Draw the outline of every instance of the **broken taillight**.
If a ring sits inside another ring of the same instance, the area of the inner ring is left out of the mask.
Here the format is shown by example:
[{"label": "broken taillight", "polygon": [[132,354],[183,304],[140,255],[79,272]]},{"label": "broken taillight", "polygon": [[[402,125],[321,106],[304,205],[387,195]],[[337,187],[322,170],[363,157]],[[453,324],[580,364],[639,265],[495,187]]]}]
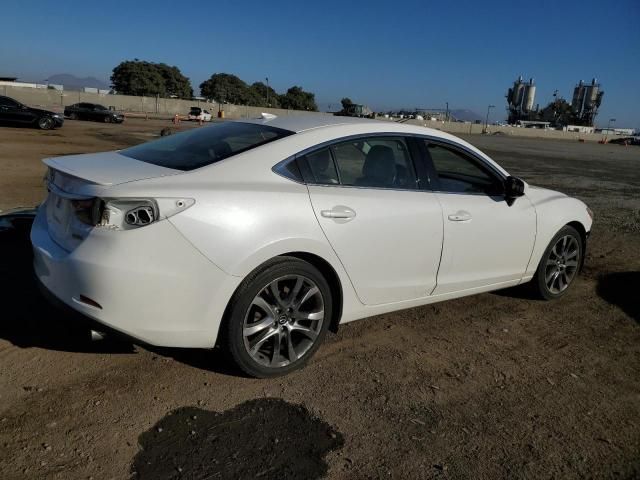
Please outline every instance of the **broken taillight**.
[{"label": "broken taillight", "polygon": [[89,199],[77,199],[71,200],[72,207],[78,220],[88,225],[94,226],[99,222],[101,215],[101,206],[102,202],[96,198]]}]

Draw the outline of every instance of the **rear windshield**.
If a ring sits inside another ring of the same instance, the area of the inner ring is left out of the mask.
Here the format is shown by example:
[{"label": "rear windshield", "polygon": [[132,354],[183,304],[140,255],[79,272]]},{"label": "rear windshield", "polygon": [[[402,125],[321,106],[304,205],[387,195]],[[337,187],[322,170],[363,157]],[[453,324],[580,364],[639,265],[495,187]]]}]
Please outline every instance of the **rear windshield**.
[{"label": "rear windshield", "polygon": [[211,126],[196,128],[186,132],[165,137],[161,139],[122,150],[119,153],[130,158],[160,166],[185,171],[192,170],[215,163],[229,157],[295,133],[290,131],[263,125],[235,122],[226,122]]}]

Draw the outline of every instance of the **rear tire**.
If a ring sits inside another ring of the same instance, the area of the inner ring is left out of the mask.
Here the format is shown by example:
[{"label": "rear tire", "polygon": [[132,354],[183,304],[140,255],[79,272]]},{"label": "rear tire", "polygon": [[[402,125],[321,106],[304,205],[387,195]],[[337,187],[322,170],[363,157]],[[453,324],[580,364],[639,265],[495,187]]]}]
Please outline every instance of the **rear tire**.
[{"label": "rear tire", "polygon": [[330,288],[325,278],[313,265],[294,257],[283,256],[273,259],[249,274],[238,288],[229,305],[224,324],[221,328],[222,342],[239,368],[248,375],[259,378],[274,377],[287,374],[304,366],[320,346],[329,327],[332,311],[332,301]]},{"label": "rear tire", "polygon": [[71,120],[76,120],[78,119],[78,115],[76,113],[72,113],[67,117]]},{"label": "rear tire", "polygon": [[40,119],[39,117],[37,124],[38,124],[38,128],[42,130],[49,130],[53,128],[54,126],[54,120],[49,117],[41,117]]},{"label": "rear tire", "polygon": [[554,236],[543,254],[531,284],[533,292],[536,296],[545,300],[552,300],[564,296],[577,276],[581,267],[584,248],[581,237],[577,230],[567,224]]}]

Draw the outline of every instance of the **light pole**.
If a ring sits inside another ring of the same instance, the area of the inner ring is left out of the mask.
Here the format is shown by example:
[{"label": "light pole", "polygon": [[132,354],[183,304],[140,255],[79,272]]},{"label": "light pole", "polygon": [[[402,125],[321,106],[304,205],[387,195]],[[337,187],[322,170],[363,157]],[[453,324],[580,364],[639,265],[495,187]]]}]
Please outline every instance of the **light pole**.
[{"label": "light pole", "polygon": [[267,86],[267,107],[270,107],[269,98],[269,92],[270,94],[269,87],[269,78],[267,77],[265,77],[266,82]]},{"label": "light pole", "polygon": [[495,108],[495,105],[488,105],[486,117],[485,122],[485,127],[483,131],[483,133],[488,133],[488,120],[491,108]]},{"label": "light pole", "polygon": [[446,103],[446,108],[445,121],[448,122],[449,120],[449,106],[448,102],[444,102]]},{"label": "light pole", "polygon": [[608,122],[606,133],[604,139],[604,143],[606,143],[610,129],[611,123],[614,122],[615,124],[616,119],[614,118],[610,118]]}]

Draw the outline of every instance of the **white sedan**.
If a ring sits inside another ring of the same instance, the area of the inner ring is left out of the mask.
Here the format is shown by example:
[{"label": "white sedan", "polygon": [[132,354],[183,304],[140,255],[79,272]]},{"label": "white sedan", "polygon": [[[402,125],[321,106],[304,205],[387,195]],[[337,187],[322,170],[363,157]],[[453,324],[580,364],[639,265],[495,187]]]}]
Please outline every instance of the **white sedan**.
[{"label": "white sedan", "polygon": [[546,300],[562,296],[580,272],[593,215],[583,202],[560,193],[531,186],[512,176],[479,150],[452,135],[418,126],[320,115],[227,122],[178,134],[116,152],[47,158],[49,195],[39,210],[31,231],[36,275],[47,293],[93,320],[97,331],[123,333],[142,342],[159,346],[209,348],[221,343],[245,373],[259,377],[281,375],[302,366],[318,348],[327,330],[360,318],[531,282],[531,288]]}]

